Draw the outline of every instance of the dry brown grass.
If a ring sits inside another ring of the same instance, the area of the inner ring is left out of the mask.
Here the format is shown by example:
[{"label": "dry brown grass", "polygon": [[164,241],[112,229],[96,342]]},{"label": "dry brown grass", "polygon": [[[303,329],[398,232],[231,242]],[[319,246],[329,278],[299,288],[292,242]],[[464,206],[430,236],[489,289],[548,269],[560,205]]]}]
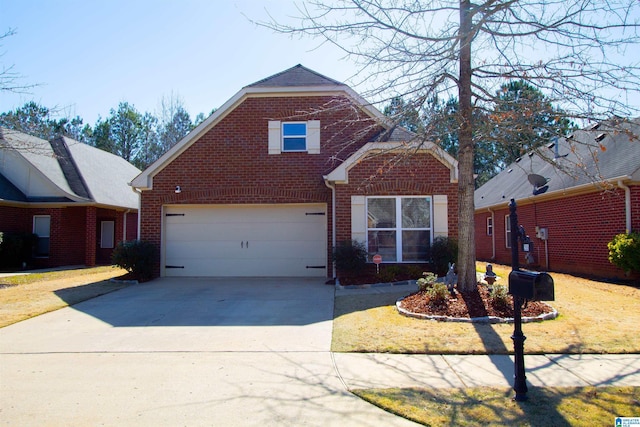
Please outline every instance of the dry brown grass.
[{"label": "dry brown grass", "polygon": [[428,426],[581,426],[585,427],[614,425],[616,416],[636,417],[638,404],[640,400],[640,387],[615,387],[602,387],[533,388],[529,390],[527,402],[516,402],[512,400],[513,393],[511,389],[485,387],[464,389],[409,389],[357,390],[353,392],[364,399],[388,411]]},{"label": "dry brown grass", "polygon": [[127,271],[117,268],[108,267],[85,268],[7,277],[0,277],[0,309],[0,328],[44,313],[52,311],[119,289],[128,285],[121,283],[110,283],[109,279],[123,275]]},{"label": "dry brown grass", "polygon": [[[513,348],[512,340],[513,324],[485,324],[447,323],[409,318],[399,315],[395,308],[395,301],[404,294],[365,294],[354,296],[336,297],[332,350],[339,352],[382,352],[405,353],[460,354],[509,354]],[[529,353],[640,353],[640,337],[636,331],[640,322],[640,289],[630,286],[600,282],[558,273],[551,273],[555,283],[555,301],[549,303],[561,313],[557,319],[538,323],[527,323],[522,327],[526,336],[525,351]],[[505,266],[493,266],[505,285],[510,268]],[[484,263],[479,264],[479,268],[484,268]]]}]

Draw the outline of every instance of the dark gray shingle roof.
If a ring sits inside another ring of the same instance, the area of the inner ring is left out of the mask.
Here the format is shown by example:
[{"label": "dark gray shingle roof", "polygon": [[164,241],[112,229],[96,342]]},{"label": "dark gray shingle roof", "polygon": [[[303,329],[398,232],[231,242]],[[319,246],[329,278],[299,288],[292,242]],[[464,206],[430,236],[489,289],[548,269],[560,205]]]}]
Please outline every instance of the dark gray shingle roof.
[{"label": "dark gray shingle roof", "polygon": [[245,87],[290,87],[303,86],[344,85],[343,83],[336,81],[298,64],[298,65],[258,81]]},{"label": "dark gray shingle roof", "polygon": [[595,189],[597,183],[616,178],[630,176],[640,180],[640,120],[635,119],[630,123],[615,127],[602,122],[597,128],[580,130],[565,138],[560,138],[522,157],[475,191],[475,208],[480,209],[509,202],[511,198],[518,200],[533,196],[534,187],[529,178],[532,174],[539,175],[548,180],[545,193],[551,193],[555,191],[562,191],[587,184],[593,184]]}]

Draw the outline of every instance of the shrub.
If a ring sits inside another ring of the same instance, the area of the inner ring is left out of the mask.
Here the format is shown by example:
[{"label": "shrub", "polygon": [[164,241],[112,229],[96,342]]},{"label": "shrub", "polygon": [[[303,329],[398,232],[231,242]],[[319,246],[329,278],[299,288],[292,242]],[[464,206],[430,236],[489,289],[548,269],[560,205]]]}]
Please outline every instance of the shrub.
[{"label": "shrub", "polygon": [[609,255],[609,261],[616,266],[622,269],[627,273],[634,272],[640,272],[640,232],[633,232],[629,233],[622,233],[617,235],[608,243]]},{"label": "shrub", "polygon": [[449,264],[453,264],[457,263],[458,249],[458,244],[456,239],[441,236],[435,238],[431,247],[431,259],[433,263],[436,274],[440,276],[446,274]]},{"label": "shrub", "polygon": [[506,286],[502,285],[494,285],[490,293],[490,297],[491,303],[494,307],[499,308],[509,308],[509,299],[508,290]]},{"label": "shrub", "polygon": [[364,244],[354,240],[340,242],[333,250],[333,260],[338,271],[348,274],[356,274],[362,272],[366,266],[368,253]]},{"label": "shrub", "polygon": [[147,241],[131,240],[133,241],[122,242],[118,243],[112,254],[112,262],[113,264],[125,269],[134,276],[137,280],[150,280],[153,276],[153,268],[156,260],[157,250],[155,245]]},{"label": "shrub", "polygon": [[37,241],[37,235],[30,233],[12,233],[0,232],[0,267],[7,268],[21,268],[23,263],[27,263],[31,260],[34,248]]},{"label": "shrub", "polygon": [[426,292],[429,299],[431,305],[437,305],[435,306],[446,304],[447,299],[450,294],[448,288],[444,283],[440,282],[435,282],[432,286],[428,288]]},{"label": "shrub", "polygon": [[378,277],[381,282],[392,282],[397,281],[399,276],[401,276],[403,272],[401,266],[397,265],[387,265],[385,266],[381,266],[380,270],[378,274]]},{"label": "shrub", "polygon": [[423,275],[424,277],[417,280],[417,284],[420,291],[425,291],[429,289],[435,284],[437,280],[437,276],[434,273],[430,272],[424,272]]}]

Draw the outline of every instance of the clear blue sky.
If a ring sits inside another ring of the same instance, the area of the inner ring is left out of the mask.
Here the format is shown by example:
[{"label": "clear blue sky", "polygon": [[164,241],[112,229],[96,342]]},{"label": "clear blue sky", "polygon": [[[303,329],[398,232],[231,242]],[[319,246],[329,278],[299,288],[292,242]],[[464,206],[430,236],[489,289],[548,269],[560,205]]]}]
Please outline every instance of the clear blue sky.
[{"label": "clear blue sky", "polygon": [[337,48],[323,47],[317,50],[318,41],[288,37],[254,25],[243,14],[257,20],[267,20],[266,8],[272,15],[284,17],[294,15],[296,11],[290,0],[74,0],[0,0],[0,35],[13,28],[17,33],[0,41],[0,68],[14,65],[13,70],[23,76],[21,84],[40,84],[25,94],[0,93],[0,113],[20,107],[31,99],[49,108],[59,108],[63,116],[81,116],[86,124],[94,125],[99,116],[108,117],[110,108],[116,108],[119,102],[128,101],[141,112],[159,113],[161,97],[179,96],[193,119],[200,111],[206,114],[221,105],[244,86],[300,63],[331,78],[348,83],[356,68]]},{"label": "clear blue sky", "polygon": [[[94,125],[99,116],[105,117],[123,101],[131,103],[141,112],[160,113],[160,99],[178,96],[193,119],[200,112],[207,114],[214,108],[218,108],[244,86],[300,63],[324,75],[351,85],[357,92],[364,93],[366,88],[357,87],[350,79],[358,69],[338,48],[328,45],[318,47],[320,41],[307,38],[293,38],[253,24],[247,17],[256,20],[268,20],[267,12],[281,20],[298,14],[292,0],[0,0],[0,35],[13,28],[15,35],[0,40],[0,70],[10,66],[23,77],[22,84],[39,84],[27,94],[0,93],[0,113],[20,107],[32,99],[45,107],[58,109],[62,116],[83,118],[86,124]],[[636,93],[628,95],[626,102],[640,108]]]}]

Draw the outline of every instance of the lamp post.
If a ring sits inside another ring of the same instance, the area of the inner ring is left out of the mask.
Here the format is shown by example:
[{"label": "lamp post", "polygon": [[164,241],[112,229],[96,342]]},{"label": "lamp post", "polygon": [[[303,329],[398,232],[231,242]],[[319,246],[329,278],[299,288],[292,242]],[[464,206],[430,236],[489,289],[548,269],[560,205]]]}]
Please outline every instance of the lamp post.
[{"label": "lamp post", "polygon": [[[523,302],[522,296],[513,294],[514,320],[514,331],[511,337],[514,344],[514,384],[513,388],[515,392],[514,400],[519,401],[523,401],[527,400],[527,389],[524,360],[524,342],[526,339],[522,331],[522,326],[521,309]],[[516,209],[516,202],[512,198],[509,205],[510,213],[511,241],[512,263],[512,271],[519,271],[518,252],[518,223]]]}]

